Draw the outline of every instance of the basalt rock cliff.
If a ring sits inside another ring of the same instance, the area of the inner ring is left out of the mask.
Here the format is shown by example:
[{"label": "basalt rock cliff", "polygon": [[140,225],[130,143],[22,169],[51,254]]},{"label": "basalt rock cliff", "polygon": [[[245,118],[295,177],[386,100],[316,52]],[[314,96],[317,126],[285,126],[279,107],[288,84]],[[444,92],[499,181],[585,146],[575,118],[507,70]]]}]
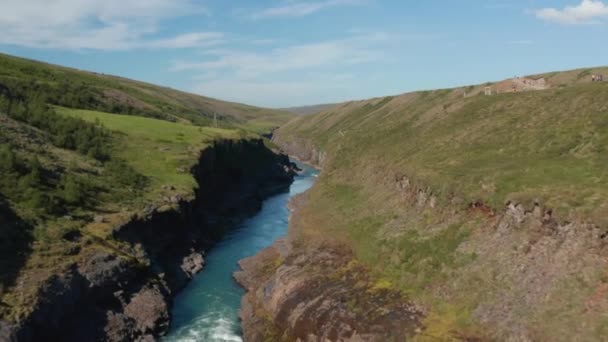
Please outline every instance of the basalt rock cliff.
[{"label": "basalt rock cliff", "polygon": [[48,280],[40,290],[36,307],[26,319],[18,323],[0,322],[0,341],[152,341],[167,332],[170,324],[170,310],[172,298],[204,265],[204,253],[235,222],[258,211],[263,199],[272,194],[287,190],[294,177],[293,166],[285,155],[278,155],[266,148],[261,140],[222,141],[202,151],[197,165],[191,170],[199,185],[194,200],[185,200],[177,195],[174,207],[166,208],[149,205],[146,210],[114,230],[114,238],[124,242],[125,250],[115,250],[109,247],[84,256],[80,261]]}]

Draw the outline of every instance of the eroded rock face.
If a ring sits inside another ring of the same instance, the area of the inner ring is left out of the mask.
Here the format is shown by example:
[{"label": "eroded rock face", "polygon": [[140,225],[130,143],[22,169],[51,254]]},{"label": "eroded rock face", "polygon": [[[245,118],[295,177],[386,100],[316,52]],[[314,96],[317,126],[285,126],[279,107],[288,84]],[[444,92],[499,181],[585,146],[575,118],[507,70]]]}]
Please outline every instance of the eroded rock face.
[{"label": "eroded rock face", "polygon": [[100,252],[93,255],[86,260],[80,268],[79,271],[89,282],[89,287],[96,287],[101,288],[109,286],[123,277],[128,270],[128,263],[127,261],[109,253]]},{"label": "eroded rock face", "polygon": [[273,142],[277,143],[286,153],[306,163],[313,165],[318,168],[322,168],[327,160],[327,155],[326,151],[320,150],[309,141],[308,140],[296,137],[290,137],[290,139],[285,139],[279,135],[275,135],[273,138]]},{"label": "eroded rock face", "polygon": [[143,336],[148,335],[157,336],[167,332],[169,325],[169,317],[168,306],[164,292],[158,285],[145,288],[133,296],[129,304],[125,307],[124,312],[125,316],[132,319],[135,323],[135,327]]},{"label": "eroded rock face", "polygon": [[12,342],[17,341],[17,336],[16,338],[17,331],[16,327],[9,323],[3,320],[0,320],[0,341]]},{"label": "eroded rock face", "polygon": [[[143,279],[134,264],[106,252],[98,252],[88,257],[81,266],[73,265],[64,274],[51,277],[41,289],[37,305],[34,311],[21,325],[11,326],[5,322],[0,325],[1,341],[139,341],[146,335],[157,336],[168,330],[169,317],[167,291],[163,289],[162,282],[140,288],[135,287],[131,288],[131,284],[136,284]],[[133,293],[131,298],[125,298],[127,293]]]},{"label": "eroded rock face", "polygon": [[193,253],[184,258],[181,267],[182,270],[191,278],[203,269],[205,262],[202,254],[197,252],[191,252]]},{"label": "eroded rock face", "polygon": [[370,281],[362,267],[351,262],[352,255],[329,248],[323,248],[313,251],[295,251],[286,241],[281,241],[255,256],[241,261],[241,271],[235,273],[235,279],[248,291],[242,302],[241,316],[245,341],[292,339],[303,341],[400,341],[414,334],[419,327],[422,311],[400,295]]},{"label": "eroded rock face", "polygon": [[108,341],[114,342],[135,340],[136,336],[134,336],[135,326],[134,321],[122,313],[108,312],[107,315],[107,322],[104,328],[104,332],[106,336]]}]

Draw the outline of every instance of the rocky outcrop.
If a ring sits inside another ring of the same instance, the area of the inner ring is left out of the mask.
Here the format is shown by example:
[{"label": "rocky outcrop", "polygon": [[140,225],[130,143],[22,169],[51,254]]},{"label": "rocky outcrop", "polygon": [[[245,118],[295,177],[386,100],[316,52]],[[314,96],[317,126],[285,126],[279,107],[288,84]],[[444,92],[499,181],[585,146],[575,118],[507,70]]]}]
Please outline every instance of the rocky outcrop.
[{"label": "rocky outcrop", "polygon": [[287,340],[310,341],[402,341],[418,331],[423,312],[400,294],[372,281],[363,267],[353,262],[350,254],[331,247],[323,247],[313,250],[296,250],[286,241],[278,241],[271,247],[250,258],[240,261],[241,271],[235,273],[235,279],[248,291],[242,300],[241,316],[245,341]]},{"label": "rocky outcrop", "polygon": [[181,268],[184,273],[191,278],[203,269],[205,261],[202,254],[194,251],[191,252],[193,253],[184,258],[182,263]]},{"label": "rocky outcrop", "polygon": [[124,310],[124,315],[134,321],[136,330],[144,335],[154,336],[166,332],[169,326],[168,304],[162,290],[157,284],[146,288],[137,293],[131,300]]},{"label": "rocky outcrop", "polygon": [[120,242],[121,248],[100,248],[84,256],[81,261],[48,280],[40,290],[35,308],[27,318],[17,323],[0,322],[0,341],[151,341],[166,333],[169,327],[171,299],[204,265],[204,251],[212,246],[233,223],[258,211],[265,197],[288,189],[295,174],[288,157],[274,153],[266,148],[261,140],[222,141],[202,152],[198,164],[191,170],[199,185],[194,200],[187,201],[180,198],[171,209],[159,210],[157,205],[151,204],[141,214],[114,230],[114,239]]},{"label": "rocky outcrop", "polygon": [[279,134],[275,134],[273,137],[273,141],[286,153],[294,158],[318,168],[322,168],[327,160],[327,153],[317,147],[309,140],[298,137],[292,137],[286,138]]}]

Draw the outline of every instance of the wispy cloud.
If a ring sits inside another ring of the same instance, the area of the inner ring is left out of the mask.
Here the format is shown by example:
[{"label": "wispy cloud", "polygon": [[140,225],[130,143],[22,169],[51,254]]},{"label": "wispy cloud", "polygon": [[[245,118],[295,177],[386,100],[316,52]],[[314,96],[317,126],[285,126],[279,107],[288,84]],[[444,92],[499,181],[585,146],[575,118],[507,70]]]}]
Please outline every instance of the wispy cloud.
[{"label": "wispy cloud", "polygon": [[254,12],[250,17],[254,19],[262,19],[282,17],[298,17],[313,14],[325,9],[334,7],[359,5],[365,2],[365,0],[334,0],[312,1],[307,1],[289,0],[283,2],[281,5],[267,8]]},{"label": "wispy cloud", "polygon": [[143,47],[158,48],[179,48],[202,47],[207,47],[217,45],[224,43],[224,34],[220,32],[197,32],[195,33],[189,33],[180,35],[165,39],[152,40],[147,42],[143,42],[139,45]]},{"label": "wispy cloud", "polygon": [[154,38],[160,33],[159,24],[164,20],[196,14],[201,15],[207,14],[206,9],[196,4],[191,0],[150,0],[146,1],[134,0],[3,0],[0,13],[0,44],[7,44],[39,48],[112,50],[140,48],[179,48],[203,46],[222,38],[216,33],[195,32],[162,39]]},{"label": "wispy cloud", "polygon": [[187,72],[192,81],[191,91],[202,94],[259,105],[273,104],[283,106],[308,103],[313,98],[323,101],[335,100],[337,96],[331,94],[355,92],[360,86],[360,82],[367,82],[359,76],[363,69],[394,61],[393,48],[400,46],[403,40],[414,39],[409,37],[382,32],[357,31],[342,38],[283,46],[271,49],[262,49],[254,45],[250,48],[237,50],[220,48],[206,50],[200,60],[184,60],[174,61],[170,69],[175,72]]},{"label": "wispy cloud", "polygon": [[585,24],[598,23],[600,20],[608,18],[608,6],[603,1],[595,0],[582,0],[582,2],[575,6],[567,6],[563,9],[549,8],[545,8],[538,10],[535,14],[540,19],[561,24]]},{"label": "wispy cloud", "polygon": [[227,72],[239,77],[255,77],[265,74],[301,70],[353,65],[379,61],[387,56],[381,49],[377,49],[378,45],[389,43],[392,39],[390,35],[383,33],[371,33],[338,40],[331,40],[284,47],[272,49],[266,52],[258,52],[231,50],[210,50],[205,53],[212,58],[204,61],[175,61],[171,67],[171,71],[220,71]]}]

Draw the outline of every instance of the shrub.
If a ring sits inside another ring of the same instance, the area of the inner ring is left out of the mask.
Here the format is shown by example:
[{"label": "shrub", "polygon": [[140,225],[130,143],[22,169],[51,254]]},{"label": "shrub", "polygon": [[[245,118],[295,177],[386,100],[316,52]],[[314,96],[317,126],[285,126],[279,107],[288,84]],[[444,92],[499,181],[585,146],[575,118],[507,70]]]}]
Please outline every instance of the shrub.
[{"label": "shrub", "polygon": [[12,106],[11,110],[7,112],[13,119],[27,123],[51,134],[51,139],[53,144],[59,147],[77,151],[82,154],[87,155],[100,161],[104,161],[110,159],[110,132],[99,125],[93,124],[77,118],[67,117],[57,114],[53,109],[46,105],[43,99],[38,97],[25,101],[21,101]]},{"label": "shrub", "polygon": [[84,202],[86,198],[87,188],[84,182],[74,175],[69,173],[62,177],[60,184],[62,197],[65,202],[72,205]]},{"label": "shrub", "polygon": [[0,145],[0,172],[5,172],[9,173],[17,171],[17,159],[15,154],[12,150],[9,145]]},{"label": "shrub", "polygon": [[147,178],[142,175],[138,173],[130,166],[125,162],[121,160],[113,159],[105,164],[105,172],[121,184],[132,188],[137,190],[142,189],[147,185]]}]

